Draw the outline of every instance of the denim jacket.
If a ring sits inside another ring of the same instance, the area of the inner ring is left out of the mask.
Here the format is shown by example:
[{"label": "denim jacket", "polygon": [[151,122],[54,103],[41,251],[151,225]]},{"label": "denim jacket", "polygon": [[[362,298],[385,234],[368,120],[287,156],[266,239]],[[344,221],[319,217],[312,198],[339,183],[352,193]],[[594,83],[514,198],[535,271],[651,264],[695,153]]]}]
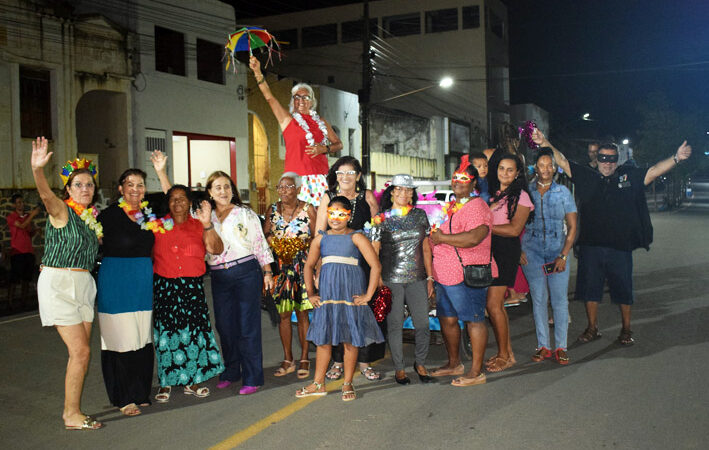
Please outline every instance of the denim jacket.
[{"label": "denim jacket", "polygon": [[565,236],[564,224],[565,214],[573,212],[577,212],[575,201],[569,189],[562,185],[553,182],[549,189],[544,196],[539,193],[536,182],[532,182],[529,187],[530,194],[535,207],[535,214],[533,222],[526,225],[526,231],[523,237],[523,245],[525,240],[540,239],[546,241],[550,244],[559,243],[563,243]]}]

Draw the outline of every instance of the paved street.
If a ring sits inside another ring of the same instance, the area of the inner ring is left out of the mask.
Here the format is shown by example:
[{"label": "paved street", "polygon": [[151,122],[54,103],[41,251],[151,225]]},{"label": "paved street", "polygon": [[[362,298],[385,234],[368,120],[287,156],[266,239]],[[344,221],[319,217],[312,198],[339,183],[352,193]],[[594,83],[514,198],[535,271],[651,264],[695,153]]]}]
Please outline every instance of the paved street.
[{"label": "paved street", "polygon": [[[372,383],[359,376],[354,379],[359,399],[345,405],[338,395],[340,383],[331,384],[332,394],[316,400],[296,400],[292,393],[304,383],[291,375],[280,379],[270,376],[282,357],[277,332],[263,315],[266,384],[260,393],[240,398],[233,388],[217,392],[214,379],[208,383],[214,394],[202,400],[173,391],[171,402],[144,408],[142,417],[126,418],[108,404],[101,373],[98,329],[93,334],[93,354],[83,397],[83,410],[105,422],[105,429],[92,432],[64,432],[61,417],[66,351],[55,330],[42,328],[36,314],[9,316],[0,320],[0,375],[4,381],[1,392],[0,434],[3,448],[228,448],[238,445],[249,449],[324,448],[492,448],[496,449],[707,448],[709,395],[704,382],[709,369],[709,346],[706,325],[709,321],[709,238],[709,183],[694,183],[695,198],[677,211],[653,214],[655,241],[650,252],[635,251],[636,303],[633,320],[636,345],[622,349],[615,341],[619,331],[619,311],[606,302],[600,307],[601,340],[569,349],[571,364],[564,368],[550,362],[532,363],[529,359],[536,345],[530,303],[510,310],[512,340],[518,364],[508,371],[489,375],[487,385],[455,389],[444,379],[436,385],[422,385],[416,380],[404,388],[394,383],[391,361],[387,358],[376,366],[385,374],[383,381]],[[569,331],[570,343],[586,328],[583,306],[573,301],[570,306],[573,321]],[[443,345],[432,345],[427,366],[434,368],[446,360]],[[406,345],[407,363],[412,361],[413,345]],[[493,354],[492,334],[487,355]]]}]

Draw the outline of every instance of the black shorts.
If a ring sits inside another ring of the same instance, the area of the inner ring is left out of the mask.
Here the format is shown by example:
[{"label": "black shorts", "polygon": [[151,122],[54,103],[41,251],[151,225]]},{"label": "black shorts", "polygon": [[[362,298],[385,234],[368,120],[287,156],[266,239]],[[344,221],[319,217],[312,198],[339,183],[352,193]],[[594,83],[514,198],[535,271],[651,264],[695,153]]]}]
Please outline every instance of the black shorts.
[{"label": "black shorts", "polygon": [[583,301],[601,302],[605,282],[608,282],[611,301],[616,304],[632,305],[634,301],[632,274],[633,269],[632,252],[613,249],[607,247],[579,246],[578,270],[575,293],[575,299]]},{"label": "black shorts", "polygon": [[33,280],[36,270],[35,266],[36,264],[35,255],[32,253],[23,253],[11,255],[10,261],[11,265],[11,277],[10,282],[29,281]]},{"label": "black shorts", "polygon": [[492,235],[492,254],[498,266],[498,277],[494,279],[492,286],[500,286],[513,287],[515,282],[516,276],[518,270],[521,253],[521,245],[519,237],[505,237]]}]

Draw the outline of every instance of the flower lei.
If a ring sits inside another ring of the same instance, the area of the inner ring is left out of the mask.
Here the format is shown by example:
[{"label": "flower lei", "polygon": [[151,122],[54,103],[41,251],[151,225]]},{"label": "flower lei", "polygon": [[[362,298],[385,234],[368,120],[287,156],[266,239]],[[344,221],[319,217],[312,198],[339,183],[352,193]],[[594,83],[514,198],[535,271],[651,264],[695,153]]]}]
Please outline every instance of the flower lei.
[{"label": "flower lei", "polygon": [[392,217],[403,217],[407,215],[413,208],[413,206],[409,205],[401,208],[395,208],[388,210],[373,217],[370,222],[364,223],[364,231],[369,232],[373,226],[378,225]]},{"label": "flower lei", "polygon": [[453,214],[460,210],[465,204],[473,198],[480,196],[476,191],[472,191],[469,197],[463,198],[459,201],[453,200],[447,203],[443,206],[440,214],[432,224],[430,232],[438,230],[443,223],[451,218]]},{"label": "flower lei", "polygon": [[[307,123],[300,113],[294,112],[292,116],[305,133],[306,140],[309,146],[314,146],[315,142],[311,131]],[[325,124],[315,111],[310,111],[310,115],[313,120],[317,123],[318,127],[323,134],[323,143],[329,143],[327,128]]]},{"label": "flower lei", "polygon": [[89,229],[93,231],[99,239],[103,237],[103,228],[101,223],[97,221],[98,211],[93,207],[87,208],[75,202],[73,199],[70,198],[63,201],[80,217],[80,218],[88,227]]},{"label": "flower lei", "polygon": [[[164,233],[173,229],[174,223],[173,219],[167,218],[160,218],[159,220],[148,206],[148,201],[144,201],[140,203],[139,210],[136,211],[132,210],[123,197],[119,197],[118,206],[124,210],[130,217],[133,217],[141,229],[151,231],[154,233]],[[148,221],[145,220],[147,215]]]}]

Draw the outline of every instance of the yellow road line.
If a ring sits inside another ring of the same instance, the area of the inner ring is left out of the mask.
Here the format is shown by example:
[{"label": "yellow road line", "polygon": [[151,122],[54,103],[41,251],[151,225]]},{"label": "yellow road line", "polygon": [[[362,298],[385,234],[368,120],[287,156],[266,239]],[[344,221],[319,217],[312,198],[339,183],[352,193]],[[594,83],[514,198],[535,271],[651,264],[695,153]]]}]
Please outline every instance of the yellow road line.
[{"label": "yellow road line", "polygon": [[[281,409],[251,425],[245,429],[236,433],[228,438],[212,447],[211,450],[224,450],[236,447],[264,430],[268,427],[284,419],[307,406],[311,403],[323,397],[307,397],[303,399],[298,399]],[[328,383],[328,396],[332,391],[340,391],[343,380]]]}]

